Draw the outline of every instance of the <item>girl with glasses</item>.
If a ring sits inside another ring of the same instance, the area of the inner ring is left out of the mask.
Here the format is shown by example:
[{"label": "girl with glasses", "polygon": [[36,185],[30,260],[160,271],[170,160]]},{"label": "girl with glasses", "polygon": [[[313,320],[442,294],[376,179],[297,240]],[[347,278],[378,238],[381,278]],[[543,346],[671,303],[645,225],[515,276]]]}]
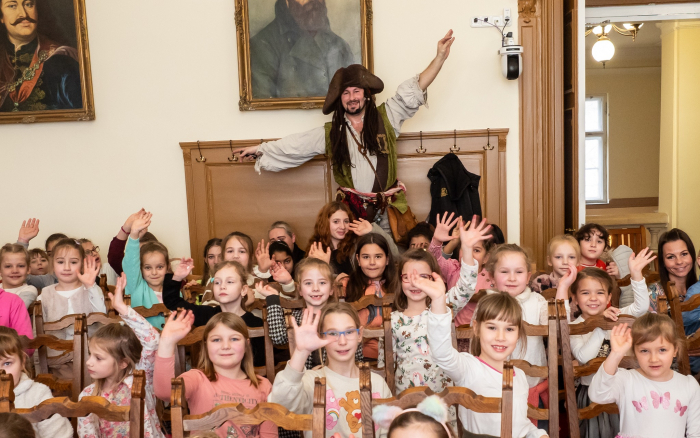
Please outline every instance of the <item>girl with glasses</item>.
[{"label": "girl with glasses", "polygon": [[[311,414],[313,409],[314,382],[316,377],[326,378],[326,437],[330,437],[337,433],[344,437],[360,434],[361,428],[359,379],[360,372],[355,360],[355,354],[360,345],[363,330],[358,313],[348,303],[328,303],[318,315],[306,308],[300,326],[293,320],[296,347],[285,369],[276,376],[268,401],[281,404],[296,414]],[[373,398],[387,398],[392,396],[390,389],[382,377],[372,372],[371,379]],[[305,364],[308,356],[313,351],[325,348],[327,359],[325,366],[315,370],[305,370]],[[384,436],[386,431],[379,431],[376,436]],[[311,438],[311,431],[306,431],[307,438]]]}]

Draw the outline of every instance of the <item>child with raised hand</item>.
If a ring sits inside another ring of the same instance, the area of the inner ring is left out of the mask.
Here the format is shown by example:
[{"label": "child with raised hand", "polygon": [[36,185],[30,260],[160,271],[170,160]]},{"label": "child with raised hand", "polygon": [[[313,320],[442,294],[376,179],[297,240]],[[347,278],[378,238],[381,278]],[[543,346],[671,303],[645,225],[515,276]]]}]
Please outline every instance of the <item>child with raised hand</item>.
[{"label": "child with raised hand", "polygon": [[[89,356],[85,365],[94,383],[84,388],[79,397],[81,399],[86,396],[101,396],[117,406],[126,406],[130,404],[134,370],[144,370],[146,378],[144,420],[145,418],[144,438],[164,437],[156,412],[153,386],[155,357],[160,335],[157,330],[123,301],[123,292],[128,280],[123,272],[117,281],[114,293],[109,294],[113,306],[126,325],[114,323],[100,327],[89,340]],[[81,438],[129,436],[129,422],[112,422],[100,419],[94,413],[78,419],[78,434]]]},{"label": "child with raised hand", "polygon": [[[297,265],[295,273],[298,298],[303,298],[306,309],[310,309],[314,314],[318,314],[328,302],[338,302],[335,293],[331,268],[326,262],[315,258],[305,258]],[[266,296],[268,319],[269,335],[274,345],[283,345],[288,344],[287,326],[284,311],[281,305],[279,292],[270,286],[259,283],[257,289]],[[316,350],[309,355],[305,365],[306,369],[311,369],[326,362],[323,350]],[[302,323],[304,309],[292,309],[291,313],[298,325]],[[362,349],[357,349],[355,361],[363,361]]]},{"label": "child with raised hand", "polygon": [[[0,326],[0,370],[3,370],[13,378],[14,384],[15,408],[20,409],[31,408],[53,397],[51,390],[45,385],[34,381],[28,376],[27,365],[28,357],[23,350],[22,343],[16,331],[7,327]],[[37,438],[73,438],[73,428],[67,419],[56,414],[40,422],[31,424]]]},{"label": "child with raised hand", "polygon": [[613,277],[619,278],[619,269],[614,261],[607,264],[600,258],[605,251],[610,248],[609,239],[609,234],[606,228],[601,225],[594,223],[589,223],[579,229],[574,236],[579,243],[580,249],[580,254],[579,271],[585,268],[593,267],[605,270],[609,274]]},{"label": "child with raised hand", "polygon": [[27,309],[34,303],[38,295],[37,289],[33,286],[27,284],[26,282],[29,272],[30,259],[28,251],[21,245],[17,244],[5,244],[0,250],[0,280],[1,278],[0,289],[1,289],[19,296],[24,303]]},{"label": "child with raised hand", "polygon": [[[395,311],[391,314],[392,339],[396,360],[396,386],[397,392],[416,386],[428,386],[438,393],[446,386],[451,386],[451,382],[431,358],[431,350],[427,340],[427,325],[431,292],[435,294],[435,288],[445,288],[439,273],[438,263],[433,255],[421,250],[409,250],[402,256],[399,268],[401,273],[401,286],[395,296]],[[479,224],[464,228],[460,222],[459,229],[462,248],[461,274],[457,283],[444,297],[447,303],[452,305],[454,314],[458,314],[474,294],[477,277],[478,264],[473,256],[473,248],[482,241],[490,238],[488,221],[484,220]],[[411,280],[417,276],[427,281],[416,283]],[[423,289],[425,287],[431,288],[431,291]]]},{"label": "child with raised hand", "polygon": [[[620,314],[624,314],[639,317],[647,313],[649,305],[649,298],[645,281],[641,270],[657,257],[646,248],[636,255],[632,254],[629,260],[629,267],[631,274],[631,283],[634,294],[634,302],[629,306],[620,309],[613,307],[607,307],[610,302],[613,283],[611,276],[605,271],[598,268],[586,268],[579,272],[570,288],[573,301],[577,306],[581,314],[572,324],[581,323],[591,317],[602,314],[615,322]],[[579,363],[584,364],[597,357],[607,357],[610,352],[610,332],[597,328],[588,334],[570,336],[572,354]],[[604,413],[592,419],[580,421],[581,437],[614,437],[619,429],[619,417],[615,414]],[[577,389],[577,403],[579,408],[584,408],[590,404],[588,388],[593,378],[592,376],[585,376],[580,379],[580,383]]]},{"label": "child with raised hand", "polygon": [[[75,240],[67,238],[59,241],[53,248],[53,270],[57,278],[58,283],[46,286],[42,290],[37,300],[41,302],[44,321],[51,322],[59,320],[66,315],[75,314],[89,314],[95,312],[106,313],[103,291],[96,282],[99,269],[93,259],[85,257],[83,247]],[[48,369],[58,378],[68,380],[72,379],[72,367],[69,363],[72,359],[72,354],[63,355],[59,352],[49,349],[48,353],[51,358]],[[62,330],[47,332],[63,340],[73,339],[74,329],[72,325]],[[88,326],[88,335],[92,337],[94,328]]]},{"label": "child with raised hand", "polygon": [[[260,274],[267,276],[268,281],[272,280],[277,283],[285,294],[290,295],[295,294],[295,285],[292,277],[294,269],[294,264],[292,256],[292,251],[285,242],[271,241],[265,244],[264,239],[259,242],[255,253],[258,264],[254,272],[258,278],[264,278]],[[264,298],[264,294],[260,294],[256,288],[256,298]]]},{"label": "child with raised hand", "polygon": [[[480,300],[472,323],[473,333],[470,343],[471,353],[460,353],[452,347],[451,325],[452,319],[446,303],[446,290],[443,283],[423,278],[414,272],[411,276],[411,281],[427,293],[432,302],[428,316],[427,339],[434,362],[457,386],[469,388],[480,396],[501,398],[503,379],[502,374],[504,364],[516,350],[516,346],[521,350],[526,348],[523,313],[520,303],[508,293],[496,293],[490,294]],[[514,367],[512,427],[513,438],[539,438],[548,436],[544,430],[537,429],[527,417],[529,388],[525,373]],[[466,431],[479,435],[500,436],[501,414],[478,413],[459,407],[459,418]]]},{"label": "child with raised hand", "polygon": [[[362,329],[357,312],[348,303],[329,303],[317,315],[310,309],[305,309],[301,325],[293,321],[296,347],[284,370],[277,374],[268,401],[281,404],[291,411],[298,414],[311,414],[313,409],[314,381],[317,376],[326,379],[326,436],[330,437],[337,432],[344,437],[360,432],[361,426],[359,380],[360,372],[355,360],[356,350],[361,347]],[[372,398],[387,398],[392,396],[389,387],[379,374],[371,373]],[[326,365],[317,370],[306,370],[305,366],[309,354],[324,347],[328,358]],[[385,437],[385,431],[380,430],[376,436]],[[311,432],[307,431],[304,436],[311,438]],[[341,408],[346,412],[342,415]]]},{"label": "child with raised hand", "polygon": [[[618,325],[611,331],[610,340],[611,352],[594,377],[588,390],[591,401],[599,404],[616,403],[620,413],[619,437],[700,437],[700,386],[693,375],[685,376],[671,369],[673,360],[685,347],[685,340],[679,337],[674,323],[668,316],[648,313],[636,320],[631,329],[625,324]],[[629,370],[618,368],[620,361],[632,350],[639,364],[639,369]]]},{"label": "child with raised hand", "polygon": [[[45,247],[49,262],[47,272],[36,275],[32,274],[27,277],[27,284],[34,286],[38,291],[47,286],[57,282],[56,277],[52,271],[53,265],[51,258],[53,247],[62,239],[68,238],[64,234],[58,233],[54,233],[47,238],[45,242]],[[17,244],[21,245],[26,249],[28,249],[30,241],[38,235],[40,222],[39,219],[32,218],[22,222],[18,235]]]},{"label": "child with raised hand", "polygon": [[[214,299],[221,304],[217,306],[197,305],[189,302],[182,298],[180,294],[181,283],[190,273],[194,267],[194,261],[190,258],[182,258],[174,273],[166,277],[164,284],[164,303],[169,310],[176,311],[180,308],[192,311],[194,317],[193,326],[197,327],[205,325],[216,315],[223,312],[233,313],[241,317],[248,327],[254,328],[263,326],[263,320],[245,309],[245,299],[247,295],[253,293],[245,281],[248,272],[240,263],[233,261],[225,261],[216,265],[212,273],[214,279],[212,283]],[[263,366],[265,362],[264,339],[256,338],[251,341],[253,349],[255,366]]]},{"label": "child with raised hand", "polygon": [[531,290],[538,293],[550,288],[556,288],[561,278],[565,277],[569,271],[569,265],[578,266],[581,252],[579,245],[575,238],[570,235],[559,235],[551,239],[548,246],[547,264],[552,268],[552,272],[548,274],[543,274],[531,280],[530,285]]},{"label": "child with raised hand", "polygon": [[[202,350],[198,366],[180,375],[185,384],[185,393],[191,414],[202,414],[222,404],[239,403],[248,409],[253,409],[259,403],[266,401],[272,386],[268,380],[255,374],[251,345],[245,321],[238,315],[228,312],[220,312],[212,317],[206,324],[202,338]],[[162,333],[155,364],[156,375],[155,386],[155,395],[163,401],[170,401],[171,389],[171,379],[175,377],[174,357],[176,353],[177,343],[191,331],[195,318],[191,310],[180,312],[174,312],[170,315]],[[240,426],[231,421],[227,421],[216,430],[220,437],[242,436],[253,438],[272,438],[278,435],[277,428],[273,423],[264,422],[258,426]]]},{"label": "child with raised hand", "polygon": [[[150,226],[152,216],[151,212],[141,212],[131,225],[131,231],[126,246],[122,267],[127,278],[126,294],[131,296],[131,306],[151,308],[154,304],[163,303],[163,286],[166,274],[169,270],[169,256],[167,248],[158,242],[149,242],[141,246],[139,241],[141,232]],[[146,318],[155,327],[162,330],[165,320],[162,315]]]}]

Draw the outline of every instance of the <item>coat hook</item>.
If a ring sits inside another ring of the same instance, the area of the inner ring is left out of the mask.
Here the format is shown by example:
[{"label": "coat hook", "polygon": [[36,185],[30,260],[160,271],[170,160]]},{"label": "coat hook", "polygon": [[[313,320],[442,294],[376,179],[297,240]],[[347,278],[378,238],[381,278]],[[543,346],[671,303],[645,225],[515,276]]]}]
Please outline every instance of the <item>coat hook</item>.
[{"label": "coat hook", "polygon": [[415,150],[418,152],[416,153],[426,153],[427,150],[423,148],[422,139],[422,131],[420,131],[420,148]]},{"label": "coat hook", "polygon": [[206,162],[206,157],[203,157],[202,154],[200,145],[200,141],[198,139],[197,144],[198,148],[200,157],[195,159],[197,160],[195,161],[202,163],[202,162]]},{"label": "coat hook", "polygon": [[485,150],[493,150],[494,148],[494,146],[490,145],[490,128],[487,128],[487,145],[486,145],[482,148]]},{"label": "coat hook", "polygon": [[232,140],[230,140],[230,148],[232,156],[227,159],[231,162],[238,162],[239,160],[238,156],[235,156],[232,146]]},{"label": "coat hook", "polygon": [[457,131],[455,128],[454,133],[454,143],[453,147],[450,150],[450,152],[454,153],[459,152],[461,148],[456,146],[458,145],[456,144],[457,140]]}]

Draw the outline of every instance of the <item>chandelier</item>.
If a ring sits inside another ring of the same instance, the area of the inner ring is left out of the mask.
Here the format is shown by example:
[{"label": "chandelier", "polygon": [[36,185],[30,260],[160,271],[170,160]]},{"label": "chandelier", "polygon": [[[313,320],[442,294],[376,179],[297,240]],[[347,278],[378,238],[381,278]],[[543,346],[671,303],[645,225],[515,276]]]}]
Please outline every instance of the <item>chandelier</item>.
[{"label": "chandelier", "polygon": [[615,51],[615,47],[609,37],[609,33],[614,30],[619,34],[625,36],[630,36],[635,42],[637,34],[643,23],[625,23],[620,27],[607,20],[598,24],[587,24],[586,27],[585,37],[592,33],[596,35],[598,40],[592,48],[592,55],[595,60],[602,63],[604,68],[606,62],[610,60],[614,55]]}]

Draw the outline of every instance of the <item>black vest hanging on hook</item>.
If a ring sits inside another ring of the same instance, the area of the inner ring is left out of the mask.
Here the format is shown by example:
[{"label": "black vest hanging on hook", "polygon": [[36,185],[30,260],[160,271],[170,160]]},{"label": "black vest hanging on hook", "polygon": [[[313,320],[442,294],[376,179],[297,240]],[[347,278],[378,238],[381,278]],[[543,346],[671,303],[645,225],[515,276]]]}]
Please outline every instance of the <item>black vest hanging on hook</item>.
[{"label": "black vest hanging on hook", "polygon": [[454,212],[456,217],[461,215],[465,222],[471,219],[473,215],[482,216],[479,193],[478,189],[480,177],[468,171],[464,166],[457,155],[453,153],[448,153],[436,163],[429,171],[427,175],[431,182],[430,188],[432,201],[428,221],[435,227],[437,214],[449,213]]}]

